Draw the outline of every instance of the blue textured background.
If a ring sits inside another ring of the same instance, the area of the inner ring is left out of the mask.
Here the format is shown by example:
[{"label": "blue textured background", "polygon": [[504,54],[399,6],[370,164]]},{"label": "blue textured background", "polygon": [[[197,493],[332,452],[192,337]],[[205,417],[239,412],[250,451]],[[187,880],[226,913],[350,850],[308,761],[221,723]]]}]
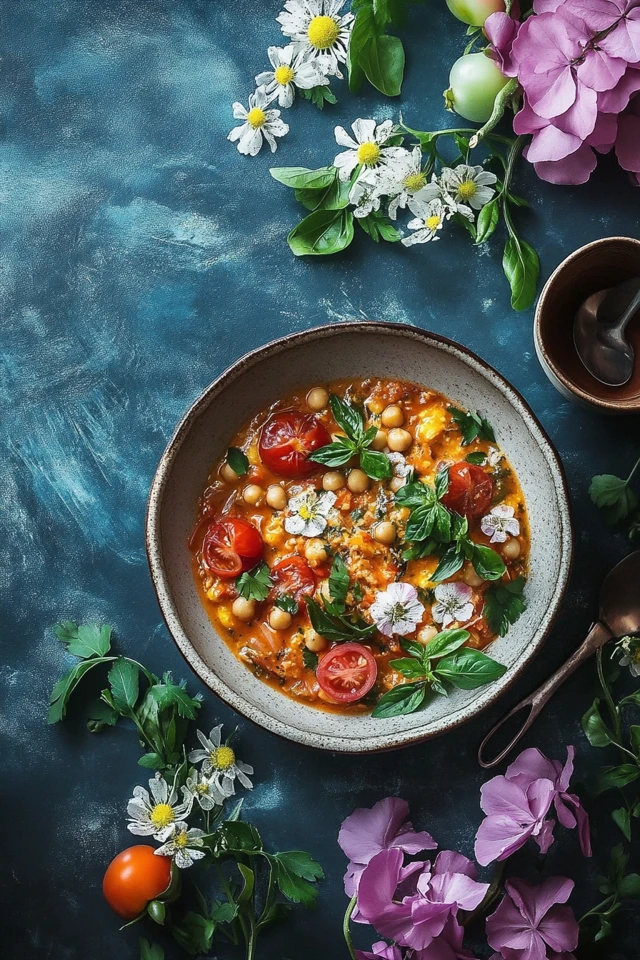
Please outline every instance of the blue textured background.
[{"label": "blue textured background", "polygon": [[[462,234],[410,251],[371,243],[363,234],[341,258],[296,261],[284,241],[300,212],[289,191],[268,177],[272,157],[242,158],[227,140],[233,99],[245,101],[270,43],[280,43],[277,0],[6,0],[0,4],[0,200],[2,341],[0,490],[5,531],[0,541],[0,581],[4,610],[2,680],[2,955],[12,959],[99,960],[135,957],[136,930],[121,934],[99,891],[105,863],[132,839],[124,827],[124,805],[133,785],[144,780],[133,735],[123,728],[92,739],[79,719],[52,729],[45,726],[46,695],[70,662],[49,628],[60,618],[112,622],[122,649],[157,670],[186,671],[155,606],[143,549],[144,503],[156,463],[178,418],[211,379],[245,351],[279,335],[329,321],[370,318],[409,322],[459,339],[492,363],[523,392],[558,446],[567,470],[575,507],[576,559],[572,583],[558,624],[533,668],[497,709],[444,739],[392,755],[355,759],[310,752],[240,722],[239,753],[256,767],[256,787],[244,807],[273,846],[310,849],[328,872],[318,908],[263,941],[260,958],[344,956],[340,931],[343,859],[334,842],[340,822],[354,807],[395,792],[411,801],[415,823],[469,854],[480,814],[477,791],[483,779],[474,755],[482,730],[560,662],[582,638],[596,610],[597,588],[604,574],[629,549],[626,540],[607,531],[586,495],[591,473],[628,470],[638,451],[638,420],[602,419],[565,403],[545,379],[532,350],[531,313],[513,315],[500,266],[500,239],[475,252]],[[440,105],[450,63],[460,54],[464,29],[434,2],[415,12],[407,39],[408,71],[401,103],[377,99],[369,88],[356,98],[342,86],[339,105],[320,114],[309,104],[296,105],[286,117],[292,128],[275,157],[278,164],[319,166],[334,156],[332,127],[360,116],[397,117],[400,106],[409,125],[432,129],[453,123]],[[517,188],[533,201],[520,223],[541,252],[544,277],[577,245],[610,234],[638,234],[638,194],[607,159],[589,185],[575,190],[546,186],[524,169]],[[593,669],[586,666],[551,704],[528,740],[559,757],[565,742],[577,743],[582,778],[601,760],[581,736],[579,718],[594,693]],[[561,832],[550,857],[552,869],[584,878],[573,835]],[[207,693],[203,725],[239,719]],[[638,956],[618,935],[614,956]],[[581,884],[578,900],[593,903],[595,888]],[[636,945],[632,924],[623,920],[617,929]]]}]

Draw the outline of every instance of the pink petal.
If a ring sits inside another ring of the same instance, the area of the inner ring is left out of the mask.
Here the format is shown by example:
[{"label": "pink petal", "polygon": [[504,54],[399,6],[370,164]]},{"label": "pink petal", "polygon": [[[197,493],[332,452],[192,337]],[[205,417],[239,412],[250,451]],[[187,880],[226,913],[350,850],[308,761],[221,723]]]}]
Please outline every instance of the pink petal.
[{"label": "pink petal", "polygon": [[601,153],[606,153],[610,151],[616,139],[618,126],[618,118],[616,114],[608,113],[599,113],[595,128],[591,135],[587,138],[586,143]]},{"label": "pink petal", "polygon": [[553,906],[538,924],[539,932],[549,946],[557,952],[570,951],[574,950],[578,943],[579,927],[573,911],[569,906]]},{"label": "pink petal", "polygon": [[511,780],[518,778],[518,782],[525,788],[524,779],[529,783],[539,779],[547,779],[555,782],[556,776],[556,771],[552,762],[538,748],[529,748],[520,753],[514,762],[509,765],[506,771],[506,777]]},{"label": "pink petal", "polygon": [[640,59],[640,11],[637,7],[629,11],[625,17],[613,31],[599,41],[599,46],[611,56],[620,58],[630,63],[637,63]]},{"label": "pink petal", "polygon": [[577,66],[576,71],[579,82],[591,88],[595,91],[608,91],[615,87],[627,69],[627,60],[612,56],[604,50],[600,49],[590,49],[586,52],[583,62]]},{"label": "pink petal", "polygon": [[561,130],[550,124],[544,128],[534,133],[531,144],[526,148],[525,157],[532,163],[543,161],[554,161],[563,159],[577,150],[582,142],[580,137]]},{"label": "pink petal", "polygon": [[568,878],[559,876],[553,876],[546,879],[539,884],[533,884],[521,879],[514,879],[506,882],[505,889],[521,912],[523,916],[527,917],[534,926],[538,926],[541,920],[554,905],[567,903],[575,885],[573,881]]},{"label": "pink petal", "polygon": [[485,814],[492,815],[501,815],[518,821],[529,822],[536,818],[531,815],[526,792],[522,787],[503,776],[496,776],[482,786],[480,805]]},{"label": "pink petal", "polygon": [[536,820],[540,820],[545,817],[551,806],[555,792],[555,786],[550,780],[544,779],[534,781],[528,788],[526,792],[528,807],[531,812],[531,816]]},{"label": "pink petal", "polygon": [[536,833],[534,832],[533,838],[538,845],[543,855],[547,853],[554,841],[554,837],[553,833],[555,825],[555,821],[551,820],[545,820],[541,826],[540,830]]},{"label": "pink petal", "polygon": [[358,907],[361,915],[383,936],[400,941],[406,930],[411,927],[410,910],[411,899],[402,904],[394,904],[393,899],[397,886],[403,855],[399,849],[382,851],[375,856],[361,874],[358,892]]},{"label": "pink petal", "polygon": [[584,85],[579,83],[577,87],[576,99],[573,105],[562,115],[555,118],[553,122],[559,129],[582,140],[586,139],[593,131],[597,120],[598,111],[597,102],[597,95],[595,91]]},{"label": "pink petal", "polygon": [[565,112],[575,101],[577,93],[577,85],[571,69],[567,67],[550,70],[543,74],[530,72],[526,83],[521,76],[521,81],[533,108],[540,116],[551,119]]},{"label": "pink petal", "polygon": [[533,832],[533,826],[524,827],[518,822],[504,816],[487,816],[477,831],[475,843],[475,853],[476,859],[483,867],[494,861],[506,859],[525,844]]},{"label": "pink petal", "polygon": [[455,907],[455,910],[460,909],[470,911],[475,909],[482,901],[489,885],[477,882],[464,874],[454,873],[446,873],[433,876],[427,896],[431,902],[442,903]]},{"label": "pink petal", "polygon": [[540,178],[548,182],[567,185],[574,185],[587,182],[597,163],[596,154],[584,143],[576,152],[561,160],[553,162],[539,162],[533,165]]},{"label": "pink petal", "polygon": [[517,135],[533,133],[544,128],[549,125],[549,121],[536,114],[533,110],[525,97],[522,109],[515,115],[514,122],[514,131]]},{"label": "pink petal", "polygon": [[564,792],[568,789],[574,771],[575,749],[572,745],[566,746],[567,754],[567,759],[559,777],[558,777],[556,786],[559,791]]},{"label": "pink petal", "polygon": [[484,31],[493,48],[494,58],[498,63],[503,74],[511,77],[516,76],[516,70],[511,56],[513,43],[518,33],[520,24],[506,13],[497,12],[490,15],[485,22]]},{"label": "pink petal", "polygon": [[477,871],[475,863],[463,855],[455,851],[441,851],[435,859],[434,870],[434,874],[451,873],[457,873],[464,874],[474,880],[477,880]]},{"label": "pink petal", "polygon": [[401,944],[417,950],[422,950],[429,945],[434,938],[440,935],[450,914],[450,907],[445,904],[433,903],[420,898],[413,901],[411,907],[411,918],[409,927],[404,930],[402,939],[396,938]]},{"label": "pink petal", "polygon": [[600,112],[616,114],[620,112],[628,105],[630,97],[640,89],[640,69],[633,67],[629,67],[624,74],[616,86],[611,90],[606,91],[600,94],[598,98],[598,108]]},{"label": "pink petal", "polygon": [[392,845],[403,846],[398,841],[398,834],[405,841],[407,852],[416,853],[424,849],[433,849],[436,845],[428,833],[415,834],[410,824],[405,822],[409,814],[409,806],[405,800],[394,797],[388,797],[376,803],[373,808],[358,808],[343,822],[338,837],[338,842],[344,853],[355,863],[365,864],[380,851]]}]

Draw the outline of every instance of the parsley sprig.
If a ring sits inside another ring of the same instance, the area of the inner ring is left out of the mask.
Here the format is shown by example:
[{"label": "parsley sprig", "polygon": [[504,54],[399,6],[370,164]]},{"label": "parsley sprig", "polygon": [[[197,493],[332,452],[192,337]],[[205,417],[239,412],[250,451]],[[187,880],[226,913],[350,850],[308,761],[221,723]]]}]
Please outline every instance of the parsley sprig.
[{"label": "parsley sprig", "polygon": [[493,584],[487,591],[485,595],[485,605],[483,613],[489,627],[493,632],[503,636],[507,633],[509,626],[514,624],[526,608],[526,602],[523,593],[526,582],[524,576],[519,576],[513,580],[507,583],[502,582]]},{"label": "parsley sprig", "polygon": [[495,434],[491,425],[487,419],[482,417],[475,411],[464,411],[450,405],[448,409],[462,436],[461,445],[466,446],[470,444],[477,439],[486,440],[491,442],[495,442]]},{"label": "parsley sprig", "polygon": [[240,596],[248,600],[252,599],[260,602],[266,599],[273,585],[270,570],[266,563],[262,562],[252,569],[241,574],[236,581],[236,588]]},{"label": "parsley sprig", "polygon": [[391,478],[393,470],[391,463],[384,453],[369,449],[377,432],[376,425],[365,429],[364,417],[361,409],[332,393],[329,402],[335,420],[346,436],[341,436],[335,441],[319,449],[308,458],[323,465],[332,467],[345,466],[354,455],[359,457],[360,467],[370,478],[378,480]]},{"label": "parsley sprig", "polygon": [[638,504],[638,497],[630,485],[633,478],[640,465],[640,457],[625,480],[613,475],[606,474],[594,476],[590,484],[589,493],[592,500],[597,507],[601,509],[606,520],[613,526],[620,524],[624,521],[629,521],[629,534],[631,538],[640,534],[640,510]]}]

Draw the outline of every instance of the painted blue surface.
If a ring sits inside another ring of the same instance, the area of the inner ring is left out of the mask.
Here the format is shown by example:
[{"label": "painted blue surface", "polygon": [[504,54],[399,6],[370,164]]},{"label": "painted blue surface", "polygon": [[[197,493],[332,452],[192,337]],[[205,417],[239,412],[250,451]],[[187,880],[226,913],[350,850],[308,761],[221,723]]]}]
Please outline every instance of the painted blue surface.
[{"label": "painted blue surface", "polygon": [[[276,0],[6,0],[0,4],[0,292],[2,336],[0,491],[5,532],[0,540],[0,586],[4,608],[1,657],[3,758],[2,872],[2,957],[108,960],[135,957],[136,930],[121,934],[99,891],[104,864],[130,840],[122,815],[131,788],[143,779],[133,735],[124,729],[91,739],[79,721],[51,729],[45,725],[47,691],[70,663],[49,629],[60,618],[112,622],[122,648],[157,670],[186,671],[159,616],[142,548],[145,499],[154,468],[176,421],[205,385],[242,353],[276,336],[327,322],[371,318],[409,322],[459,339],[492,363],[523,392],[558,446],[568,474],[575,508],[576,560],[572,583],[558,623],[532,670],[493,712],[446,738],[401,753],[357,760],[308,752],[240,722],[240,754],[256,767],[256,787],[245,806],[274,847],[310,849],[328,872],[319,907],[262,943],[260,958],[344,956],[340,931],[343,859],[334,841],[341,820],[355,807],[395,793],[411,801],[415,821],[445,845],[471,852],[482,776],[474,757],[480,734],[506,708],[562,661],[582,638],[596,610],[597,587],[608,568],[629,549],[626,540],[607,531],[587,497],[588,480],[594,472],[626,472],[638,453],[638,422],[594,416],[565,403],[547,382],[534,356],[530,313],[513,315],[501,271],[499,240],[475,252],[461,234],[409,252],[360,238],[340,259],[294,260],[284,241],[299,212],[291,193],[268,177],[272,157],[242,158],[227,141],[233,99],[246,100],[269,44],[280,42]],[[400,107],[409,125],[432,129],[452,122],[439,104],[449,65],[459,55],[463,30],[433,3],[412,17],[405,93],[399,103],[340,90],[340,104],[322,114],[306,103],[286,115],[292,129],[275,157],[277,164],[319,166],[333,159],[332,126],[363,116],[396,117]],[[533,200],[522,227],[540,250],[545,278],[565,254],[586,241],[612,234],[638,235],[638,194],[607,159],[588,187],[551,188],[523,170],[518,189]],[[593,670],[587,667],[574,677],[538,723],[528,741],[559,757],[565,742],[577,743],[582,777],[599,761],[580,735],[579,717],[594,694]],[[573,835],[564,835],[549,854],[553,870],[584,876]],[[613,956],[636,956],[633,925],[622,921]],[[239,719],[207,693],[203,725]]]}]

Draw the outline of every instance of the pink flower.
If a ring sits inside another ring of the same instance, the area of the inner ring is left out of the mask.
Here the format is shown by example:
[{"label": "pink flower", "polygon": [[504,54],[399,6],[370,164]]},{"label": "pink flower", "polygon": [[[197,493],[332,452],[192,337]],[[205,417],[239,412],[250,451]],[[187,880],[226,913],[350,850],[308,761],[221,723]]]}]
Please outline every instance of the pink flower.
[{"label": "pink flower", "polygon": [[572,909],[565,905],[574,887],[573,881],[563,877],[551,877],[536,885],[517,879],[505,882],[506,894],[495,912],[487,918],[486,929],[489,945],[511,960],[546,960],[548,947],[557,954],[571,953],[577,947],[579,927]]},{"label": "pink flower", "polygon": [[496,12],[488,17],[484,26],[485,33],[493,49],[490,53],[498,64],[502,73],[506,76],[515,77],[517,72],[513,63],[512,54],[513,43],[517,36],[520,26],[517,20],[502,12]]},{"label": "pink flower", "polygon": [[372,952],[368,952],[356,950],[355,953],[357,960],[403,960],[401,949],[396,945],[389,945],[384,941],[378,941],[372,945]]},{"label": "pink flower", "polygon": [[376,803],[371,809],[363,808],[356,809],[342,824],[338,837],[338,843],[350,861],[344,878],[345,892],[351,898],[357,890],[359,878],[367,864],[381,851],[394,848],[412,855],[427,850],[437,849],[437,844],[427,831],[415,832],[412,824],[408,821],[409,807],[405,800],[393,797],[388,797]]}]

